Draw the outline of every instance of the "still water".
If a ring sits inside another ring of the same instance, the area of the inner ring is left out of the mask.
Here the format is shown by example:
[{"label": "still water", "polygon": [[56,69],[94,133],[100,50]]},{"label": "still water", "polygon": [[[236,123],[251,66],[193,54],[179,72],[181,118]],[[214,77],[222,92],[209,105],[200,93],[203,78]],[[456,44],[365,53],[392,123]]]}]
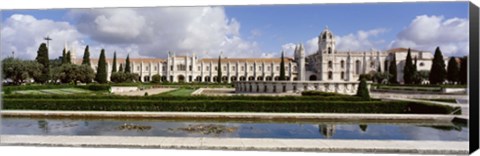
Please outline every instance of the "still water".
[{"label": "still water", "polygon": [[208,137],[231,138],[278,138],[317,139],[364,139],[387,140],[438,140],[461,141],[468,141],[469,128],[465,126],[456,125],[452,123],[420,123],[370,122],[364,123],[323,121],[319,122],[283,121],[247,121],[239,120],[235,121],[215,120],[153,120],[131,119],[78,119],[38,118],[2,118],[1,129],[2,134],[19,135],[86,135],[109,136],[158,136],[181,137]]}]

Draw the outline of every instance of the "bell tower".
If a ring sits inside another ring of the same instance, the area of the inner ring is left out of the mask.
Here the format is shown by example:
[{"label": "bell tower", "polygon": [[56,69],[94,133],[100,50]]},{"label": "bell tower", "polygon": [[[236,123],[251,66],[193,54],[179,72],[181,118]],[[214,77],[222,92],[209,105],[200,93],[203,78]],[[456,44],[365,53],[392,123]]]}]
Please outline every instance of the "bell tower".
[{"label": "bell tower", "polygon": [[318,53],[321,55],[328,55],[335,54],[335,39],[333,34],[328,28],[328,26],[326,26],[324,30],[322,32],[318,37]]}]

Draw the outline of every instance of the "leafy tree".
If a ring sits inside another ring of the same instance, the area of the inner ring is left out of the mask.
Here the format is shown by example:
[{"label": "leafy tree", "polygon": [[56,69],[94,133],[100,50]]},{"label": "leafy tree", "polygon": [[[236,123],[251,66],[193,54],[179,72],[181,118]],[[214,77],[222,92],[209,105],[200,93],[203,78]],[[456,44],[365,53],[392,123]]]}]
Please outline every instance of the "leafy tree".
[{"label": "leafy tree", "polygon": [[432,61],[432,64],[429,77],[430,84],[442,84],[445,80],[446,76],[446,72],[444,59],[439,47],[437,47],[435,51],[434,57]]},{"label": "leafy tree", "polygon": [[89,46],[87,45],[84,52],[82,63],[82,65],[86,65],[90,66],[91,65],[90,60]]},{"label": "leafy tree", "polygon": [[410,48],[409,48],[407,53],[406,60],[403,72],[404,73],[403,77],[405,85],[406,84],[413,84],[414,82],[413,78],[415,71],[414,67],[415,68],[412,61],[411,52]]},{"label": "leafy tree", "polygon": [[457,62],[455,57],[451,57],[448,63],[447,70],[447,80],[451,83],[455,83],[459,81],[459,66]]},{"label": "leafy tree", "polygon": [[114,72],[116,73],[112,73],[111,77],[111,81],[115,83],[133,82],[136,82],[137,79],[138,81],[139,75],[135,73],[128,73],[118,72]]},{"label": "leafy tree", "polygon": [[116,58],[116,52],[114,52],[113,60],[112,69],[112,73],[117,72]]},{"label": "leafy tree", "polygon": [[221,66],[221,57],[220,55],[218,59],[218,63],[217,70],[218,68],[217,73],[217,79],[218,83],[221,83],[222,81],[222,73],[221,69],[222,71]]},{"label": "leafy tree", "polygon": [[461,84],[467,84],[468,82],[468,56],[464,56],[461,60],[459,75],[460,75],[459,80]]},{"label": "leafy tree", "polygon": [[105,53],[104,49],[102,49],[100,55],[98,63],[97,71],[95,79],[98,83],[107,83],[107,69],[106,62]]},{"label": "leafy tree", "polygon": [[390,60],[389,71],[389,83],[395,84],[399,83],[397,81],[397,72],[396,59],[395,54],[391,56],[393,57],[391,61]]},{"label": "leafy tree", "polygon": [[161,76],[158,74],[156,74],[152,76],[152,82],[155,83],[160,83],[161,79]]},{"label": "leafy tree", "polygon": [[12,57],[10,57],[3,60],[2,61],[2,75],[3,79],[11,79],[14,84],[20,84],[31,78],[39,77],[42,73],[41,72],[43,68],[42,65],[35,61],[28,61],[16,59]]},{"label": "leafy tree", "polygon": [[126,73],[130,73],[131,71],[130,67],[131,69],[130,65],[129,54],[128,54],[126,59],[125,72]]},{"label": "leafy tree", "polygon": [[389,73],[383,72],[376,72],[374,76],[374,80],[375,79],[378,84],[379,82],[379,84],[384,82],[387,81],[388,81],[389,75]]},{"label": "leafy tree", "polygon": [[286,80],[285,67],[284,57],[284,53],[283,50],[281,55],[280,70],[280,75],[279,80],[284,81],[282,80]]},{"label": "leafy tree", "polygon": [[360,83],[358,87],[356,96],[362,97],[362,98],[366,99],[370,99],[370,97],[369,92],[366,80],[363,76],[360,81]]},{"label": "leafy tree", "polygon": [[417,72],[418,81],[418,85],[419,84],[424,81],[427,81],[429,79],[430,71],[428,70],[421,70]]},{"label": "leafy tree", "polygon": [[42,83],[46,83],[50,78],[50,69],[49,62],[48,49],[45,43],[42,43],[39,47],[39,48],[37,52],[37,56],[35,60],[40,64],[42,65],[41,75],[37,76],[39,77],[34,77],[34,80],[37,82]]},{"label": "leafy tree", "polygon": [[95,75],[93,69],[92,69],[87,65],[66,64],[61,65],[61,66],[53,68],[53,70],[55,73],[52,78],[56,81],[60,81],[62,83],[72,83],[72,82],[76,84],[77,82],[88,83],[92,82],[93,79]]}]

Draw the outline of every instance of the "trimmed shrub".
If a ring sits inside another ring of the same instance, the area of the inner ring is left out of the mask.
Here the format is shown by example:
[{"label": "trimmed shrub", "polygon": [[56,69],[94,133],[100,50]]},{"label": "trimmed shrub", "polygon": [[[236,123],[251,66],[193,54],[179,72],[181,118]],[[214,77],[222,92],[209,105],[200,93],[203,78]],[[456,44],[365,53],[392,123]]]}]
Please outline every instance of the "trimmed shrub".
[{"label": "trimmed shrub", "polygon": [[303,96],[347,96],[349,95],[344,95],[336,93],[327,92],[317,91],[312,90],[308,91],[302,91],[301,94]]},{"label": "trimmed shrub", "polygon": [[160,83],[161,81],[161,76],[158,74],[156,74],[152,76],[152,83]]},{"label": "trimmed shrub", "polygon": [[365,78],[362,78],[358,87],[356,96],[360,97],[364,99],[370,99],[370,97],[368,88]]},{"label": "trimmed shrub", "polygon": [[199,100],[195,101],[183,100],[167,100],[163,101],[153,100],[97,99],[8,99],[4,99],[4,109],[9,110],[72,110],[95,111],[172,111],[195,112],[312,112],[319,113],[323,112],[334,113],[393,113],[448,114],[455,109],[449,106],[435,105],[422,103],[397,101],[393,102],[375,101],[352,101],[348,102],[342,101],[286,101],[234,100]]}]

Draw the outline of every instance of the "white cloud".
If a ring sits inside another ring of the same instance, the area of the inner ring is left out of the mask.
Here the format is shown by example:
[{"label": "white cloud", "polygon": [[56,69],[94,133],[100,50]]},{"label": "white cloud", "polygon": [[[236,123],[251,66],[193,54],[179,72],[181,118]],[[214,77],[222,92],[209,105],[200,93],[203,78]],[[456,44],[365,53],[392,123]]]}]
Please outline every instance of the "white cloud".
[{"label": "white cloud", "polygon": [[10,56],[12,51],[16,52],[14,56],[27,59],[33,59],[36,57],[38,48],[41,43],[45,42],[44,37],[49,36],[53,39],[50,43],[50,47],[49,58],[57,58],[61,53],[65,42],[71,43],[75,45],[80,45],[81,39],[84,36],[76,30],[73,26],[66,22],[59,22],[43,19],[37,19],[29,15],[15,14],[5,20],[1,29],[1,54],[2,58]]},{"label": "white cloud", "polygon": [[389,48],[400,47],[407,47],[424,50],[433,51],[439,45],[444,55],[468,55],[469,49],[468,45],[469,37],[469,26],[468,19],[456,18],[445,19],[443,16],[432,16],[422,15],[416,17],[407,27],[398,34],[396,39],[390,43]]},{"label": "white cloud", "polygon": [[225,56],[236,57],[257,57],[259,50],[257,44],[243,39],[240,34],[240,24],[237,20],[227,17],[223,8],[219,7],[183,7],[167,8],[151,8],[131,9],[127,8],[111,9],[84,9],[71,11],[70,17],[75,20],[78,24],[79,31],[89,36],[94,40],[101,43],[117,45],[126,45],[135,44],[138,49],[138,54],[143,56],[158,57],[165,57],[168,51],[174,51],[178,55],[189,55],[194,52],[201,56],[212,57],[217,57],[222,50]]},{"label": "white cloud", "polygon": [[369,50],[373,48],[375,49],[381,46],[384,42],[383,40],[377,40],[371,39],[378,36],[386,32],[387,30],[383,28],[376,28],[378,29],[364,30],[360,30],[355,33],[355,34],[351,33],[347,35],[341,36],[336,36],[336,42],[337,44],[336,49],[340,51],[345,51],[349,50],[354,51],[364,51]]},{"label": "white cloud", "polygon": [[[385,42],[382,40],[377,40],[371,39],[386,32],[387,30],[383,28],[379,28],[365,31],[364,30],[360,30],[355,33],[351,33],[343,36],[335,36],[336,42],[336,49],[340,51],[345,51],[349,50],[356,51],[371,50],[369,49],[378,47]],[[305,53],[308,55],[316,53],[318,49],[318,37],[314,37],[302,43],[305,48]],[[285,51],[287,56],[293,56],[293,52],[295,47],[295,43],[287,43],[281,46],[284,51]]]}]

